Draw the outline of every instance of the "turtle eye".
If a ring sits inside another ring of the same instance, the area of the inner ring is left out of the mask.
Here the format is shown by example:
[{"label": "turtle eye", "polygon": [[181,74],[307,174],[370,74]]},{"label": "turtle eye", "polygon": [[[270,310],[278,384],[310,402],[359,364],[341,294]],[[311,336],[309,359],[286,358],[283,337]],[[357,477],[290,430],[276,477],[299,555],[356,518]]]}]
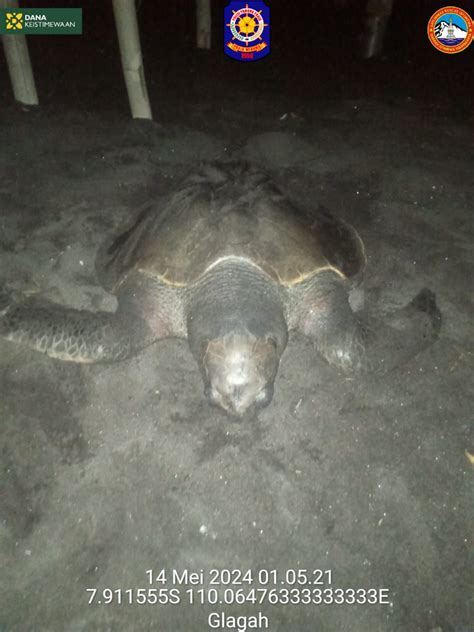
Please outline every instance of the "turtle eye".
[{"label": "turtle eye", "polygon": [[266,338],[266,342],[268,343],[276,349],[277,349],[278,343],[276,337],[272,335],[267,335]]},{"label": "turtle eye", "polygon": [[215,400],[214,393],[213,389],[211,385],[206,385],[204,391],[204,395],[208,400],[212,402]]},{"label": "turtle eye", "polygon": [[273,385],[268,385],[262,389],[257,395],[255,399],[255,403],[260,409],[269,405],[273,397]]}]

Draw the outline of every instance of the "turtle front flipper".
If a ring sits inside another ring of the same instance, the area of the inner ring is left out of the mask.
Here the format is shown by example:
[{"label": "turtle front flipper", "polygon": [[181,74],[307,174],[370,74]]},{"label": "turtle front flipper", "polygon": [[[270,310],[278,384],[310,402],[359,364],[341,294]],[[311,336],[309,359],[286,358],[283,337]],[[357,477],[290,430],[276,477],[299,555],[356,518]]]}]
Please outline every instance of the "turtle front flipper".
[{"label": "turtle front flipper", "polygon": [[146,334],[146,326],[129,328],[123,320],[114,313],[100,312],[96,313],[62,307],[53,303],[40,302],[29,299],[19,303],[13,302],[5,307],[5,292],[2,292],[2,300],[0,304],[0,337],[13,342],[22,344],[54,358],[81,363],[90,363],[114,361],[125,359],[152,341]]},{"label": "turtle front flipper", "polygon": [[360,319],[350,308],[345,289],[335,281],[330,291],[325,283],[324,301],[317,289],[310,289],[304,301],[305,309],[300,318],[299,327],[304,333],[313,339],[318,350],[328,362],[347,372],[367,372],[384,374],[405,363],[435,341],[441,326],[441,315],[437,306],[434,294],[428,289],[424,289],[406,306],[387,317],[384,321]]}]

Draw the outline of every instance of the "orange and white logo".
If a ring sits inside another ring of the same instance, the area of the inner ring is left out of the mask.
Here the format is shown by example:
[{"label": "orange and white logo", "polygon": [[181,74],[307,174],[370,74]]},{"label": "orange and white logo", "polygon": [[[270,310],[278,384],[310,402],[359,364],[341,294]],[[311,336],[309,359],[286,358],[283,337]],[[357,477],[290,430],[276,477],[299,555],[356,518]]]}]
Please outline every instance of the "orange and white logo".
[{"label": "orange and white logo", "polygon": [[429,20],[427,30],[429,39],[433,46],[444,53],[453,54],[458,53],[464,50],[471,44],[473,37],[473,22],[469,14],[464,10],[454,6],[446,6],[435,12]]}]

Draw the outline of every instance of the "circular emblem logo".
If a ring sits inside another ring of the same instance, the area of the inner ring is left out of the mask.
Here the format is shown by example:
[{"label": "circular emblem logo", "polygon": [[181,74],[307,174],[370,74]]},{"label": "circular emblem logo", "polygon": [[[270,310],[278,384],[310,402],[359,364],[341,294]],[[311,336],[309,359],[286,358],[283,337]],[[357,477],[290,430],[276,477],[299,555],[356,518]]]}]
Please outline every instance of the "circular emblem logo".
[{"label": "circular emblem logo", "polygon": [[458,53],[464,50],[471,44],[473,37],[473,21],[467,12],[455,6],[448,6],[440,9],[433,14],[428,23],[427,31],[429,39],[433,46],[442,52],[449,54],[453,54]]},{"label": "circular emblem logo", "polygon": [[238,40],[247,44],[261,38],[263,32],[266,25],[260,11],[251,8],[247,5],[246,7],[234,12],[230,21],[229,25],[233,37]]}]

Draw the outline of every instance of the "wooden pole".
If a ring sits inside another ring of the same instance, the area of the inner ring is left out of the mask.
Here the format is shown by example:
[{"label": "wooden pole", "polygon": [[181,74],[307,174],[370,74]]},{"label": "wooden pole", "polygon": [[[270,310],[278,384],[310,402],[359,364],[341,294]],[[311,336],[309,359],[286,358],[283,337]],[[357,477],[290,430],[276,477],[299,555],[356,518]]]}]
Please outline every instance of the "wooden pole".
[{"label": "wooden pole", "polygon": [[363,58],[367,59],[380,56],[382,54],[386,29],[393,10],[393,0],[368,0],[366,7],[365,25],[362,44],[362,54]]},{"label": "wooden pole", "polygon": [[149,102],[144,72],[135,5],[135,0],[113,0],[113,8],[121,55],[123,71],[133,118],[152,119],[151,107]]},{"label": "wooden pole", "polygon": [[[15,100],[19,103],[26,106],[36,106],[39,102],[26,40],[25,35],[14,34],[2,35],[3,45],[9,73]],[[3,7],[18,10],[18,0],[3,0]]]},{"label": "wooden pole", "polygon": [[211,49],[211,7],[210,0],[196,0],[196,16],[197,38],[197,47],[200,49]]}]

